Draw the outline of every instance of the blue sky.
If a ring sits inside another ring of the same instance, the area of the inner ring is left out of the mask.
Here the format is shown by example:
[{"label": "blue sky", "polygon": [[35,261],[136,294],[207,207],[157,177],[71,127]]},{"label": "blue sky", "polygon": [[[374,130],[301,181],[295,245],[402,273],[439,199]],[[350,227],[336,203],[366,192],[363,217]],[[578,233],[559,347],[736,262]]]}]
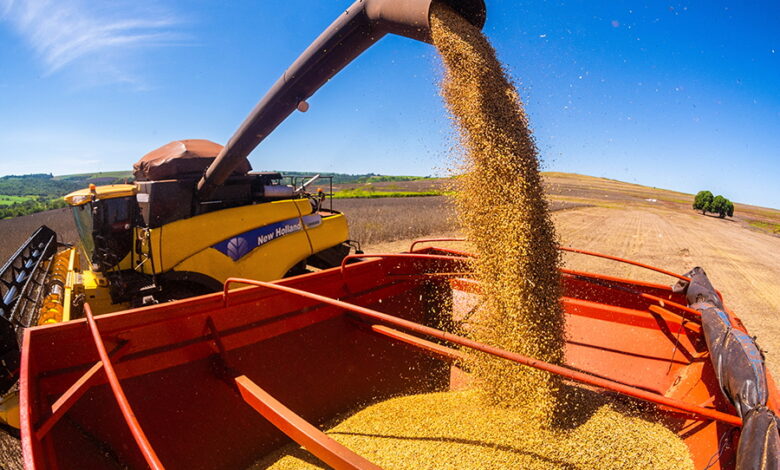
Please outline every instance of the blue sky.
[{"label": "blue sky", "polygon": [[[485,30],[520,86],[546,170],[575,172],[690,192],[706,188],[741,202],[780,208],[780,4],[776,2],[585,2],[487,0],[488,18]],[[223,144],[287,66],[351,2],[298,0],[241,2],[151,0],[92,2],[81,0],[0,0],[0,175],[50,171],[56,174],[127,169],[146,152],[178,138],[207,138]],[[453,134],[435,87],[440,67],[433,47],[400,37],[386,37],[313,96],[309,113],[295,113],[250,156],[255,170],[270,169],[425,175],[445,173]]]}]

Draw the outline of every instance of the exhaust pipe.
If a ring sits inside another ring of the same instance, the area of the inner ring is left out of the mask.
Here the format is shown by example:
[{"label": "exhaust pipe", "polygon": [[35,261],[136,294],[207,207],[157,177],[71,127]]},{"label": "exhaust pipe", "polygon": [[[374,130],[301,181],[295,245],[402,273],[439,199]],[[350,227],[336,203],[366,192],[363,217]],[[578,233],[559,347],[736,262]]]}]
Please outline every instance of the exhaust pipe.
[{"label": "exhaust pipe", "polygon": [[471,23],[480,29],[484,26],[486,15],[484,0],[357,0],[306,49],[260,101],[225,146],[198,183],[198,195],[201,200],[207,200],[241,162],[282,122],[297,108],[306,109],[305,103],[320,87],[368,48],[387,34],[395,34],[430,43],[429,13],[432,1],[441,1],[460,14]]}]

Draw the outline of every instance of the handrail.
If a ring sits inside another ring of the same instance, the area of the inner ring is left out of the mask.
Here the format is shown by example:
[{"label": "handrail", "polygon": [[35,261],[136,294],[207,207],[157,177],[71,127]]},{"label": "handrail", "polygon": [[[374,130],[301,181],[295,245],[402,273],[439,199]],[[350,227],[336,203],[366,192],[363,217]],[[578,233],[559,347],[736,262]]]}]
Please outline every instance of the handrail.
[{"label": "handrail", "polygon": [[427,238],[417,239],[412,242],[408,251],[413,252],[415,246],[422,243],[443,242],[464,242],[469,241],[465,238],[459,237],[452,237],[448,238],[446,237],[444,238]]},{"label": "handrail", "polygon": [[[664,269],[638,262],[606,254],[569,247],[558,246],[558,250],[564,251],[597,257],[632,265],[660,273],[685,281],[690,281],[690,278]],[[411,252],[417,244],[430,242],[445,241],[469,241],[465,238],[425,238],[415,240],[411,245],[409,251]]]},{"label": "handrail", "polygon": [[487,345],[466,338],[370,309],[317,294],[274,283],[238,278],[229,278],[225,283],[223,294],[223,304],[227,305],[228,291],[227,286],[231,283],[243,283],[262,287],[318,301],[330,305],[376,320],[417,333],[430,336],[509,360],[516,363],[545,371],[582,383],[672,408],[678,411],[699,417],[704,417],[740,427],[743,422],[739,417],[654,393],[606,379],[528,357],[523,355]]},{"label": "handrail", "polygon": [[371,254],[354,254],[346,256],[342,260],[340,268],[343,275],[348,262],[353,259],[376,258],[393,258],[416,259],[441,260],[447,260],[466,261],[467,259],[462,256],[439,255],[431,254],[409,253],[373,253]]},{"label": "handrail", "polygon": [[680,275],[670,271],[666,270],[642,263],[610,255],[573,248],[560,246],[559,250],[607,259],[640,267],[657,272],[686,281],[690,281],[690,278]]},{"label": "handrail", "polygon": [[91,333],[110,386],[124,418],[135,441],[149,466],[154,470],[161,470],[165,468],[160,461],[137,420],[124,392],[106,350],[99,331],[88,303],[84,303],[84,310]]}]

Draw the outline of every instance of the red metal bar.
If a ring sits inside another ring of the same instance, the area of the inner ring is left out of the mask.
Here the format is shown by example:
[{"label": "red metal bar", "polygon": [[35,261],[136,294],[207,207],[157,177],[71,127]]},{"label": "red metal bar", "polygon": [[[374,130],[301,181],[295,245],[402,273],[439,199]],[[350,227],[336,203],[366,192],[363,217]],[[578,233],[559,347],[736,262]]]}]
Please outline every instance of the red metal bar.
[{"label": "red metal bar", "polygon": [[639,293],[642,297],[647,299],[652,300],[659,302],[660,306],[663,307],[667,305],[672,306],[693,315],[695,320],[701,323],[701,312],[686,306],[667,299],[665,299],[649,294],[643,293]]},{"label": "red metal bar", "polygon": [[[656,305],[651,305],[647,307],[651,311],[661,316],[664,320],[669,321],[674,321],[668,317],[672,316],[675,318],[682,318],[681,326],[695,333],[701,333],[701,324],[700,317],[698,323],[683,316],[671,311]],[[690,325],[687,323],[693,323]]]},{"label": "red metal bar", "polygon": [[382,325],[375,324],[370,327],[374,332],[405,343],[412,345],[449,360],[464,360],[466,356],[460,351],[410,335]]},{"label": "red metal bar", "polygon": [[[650,305],[648,308],[656,313],[661,315],[666,321],[672,321],[666,315],[672,315],[677,318],[688,319],[690,324],[685,323],[684,327],[696,333],[700,333],[702,329],[698,326],[701,322],[699,317],[691,318],[681,314],[664,309],[659,306]],[[465,292],[476,294],[480,294],[479,281],[473,279],[459,278],[455,278],[450,281],[450,285],[455,289]],[[597,303],[590,301],[565,297],[561,297],[563,302],[575,302],[589,304],[596,304],[601,308],[608,310],[617,311],[616,307],[611,305]],[[687,312],[687,307],[648,294],[649,298],[660,302],[685,309]],[[644,295],[640,292],[636,291],[636,295]],[[635,312],[642,312],[639,309]]]},{"label": "red metal bar", "polygon": [[627,259],[590,251],[567,247],[559,247],[560,250],[570,252],[582,254],[590,256],[598,257],[615,261],[640,267],[664,274],[685,281],[690,281],[690,278],[659,268]]},{"label": "red metal bar", "polygon": [[[691,308],[673,301],[650,294],[631,289],[632,293],[646,299],[658,302],[662,307],[668,305],[676,308],[693,315],[693,317],[689,317],[681,314],[677,314],[682,317],[700,323],[701,321],[699,312]],[[592,278],[620,283],[636,284],[637,282],[625,279],[604,275],[571,270],[567,269],[561,269],[561,273],[568,274],[582,278]],[[663,286],[647,283],[640,284],[648,287],[667,288],[667,286]],[[676,314],[675,311],[670,313]]]},{"label": "red metal bar", "polygon": [[90,330],[104,369],[113,393],[125,420],[134,438],[148,465],[155,470],[161,470],[165,468],[160,461],[139,424],[122,388],[106,350],[90,308],[88,304],[84,304],[84,310]]},{"label": "red metal bar", "polygon": [[335,441],[278,401],[252,381],[246,376],[235,377],[235,382],[245,402],[251,406],[266,419],[292,439],[328,465],[337,470],[381,470],[381,468]]},{"label": "red metal bar", "polygon": [[[674,277],[681,280],[689,281],[691,279],[673,272],[642,263],[614,256],[575,248],[558,246],[560,250],[570,252],[607,259],[640,267]],[[452,241],[467,241],[467,238],[430,238],[415,240],[411,245],[409,251],[411,252],[417,244],[429,242],[435,242],[439,241],[443,242]]]},{"label": "red metal bar", "polygon": [[457,256],[428,254],[410,253],[376,253],[372,254],[355,254],[344,257],[341,264],[341,270],[343,275],[348,262],[353,259],[376,258],[391,258],[414,259],[441,260],[449,260],[466,261],[466,257]]},{"label": "red metal bar", "polygon": [[552,364],[483,344],[472,340],[373,310],[309,292],[277,284],[240,278],[229,278],[225,283],[223,294],[225,304],[227,304],[228,285],[235,282],[259,286],[299,296],[338,307],[357,314],[417,333],[433,337],[509,360],[520,364],[549,372],[582,383],[665,406],[690,415],[712,419],[737,426],[741,426],[742,420],[736,416],[714,410],[703,408],[686,402],[643,390],[637,388],[570,369],[566,367]]},{"label": "red metal bar", "polygon": [[414,247],[418,244],[424,243],[439,242],[464,242],[468,240],[466,238],[458,237],[452,238],[428,238],[418,239],[413,242],[410,247],[408,251],[413,253]]},{"label": "red metal bar", "polygon": [[51,429],[86,392],[98,376],[97,373],[103,369],[103,363],[99,361],[96,363],[57,399],[51,408],[51,414],[35,432],[38,439],[42,440]]}]

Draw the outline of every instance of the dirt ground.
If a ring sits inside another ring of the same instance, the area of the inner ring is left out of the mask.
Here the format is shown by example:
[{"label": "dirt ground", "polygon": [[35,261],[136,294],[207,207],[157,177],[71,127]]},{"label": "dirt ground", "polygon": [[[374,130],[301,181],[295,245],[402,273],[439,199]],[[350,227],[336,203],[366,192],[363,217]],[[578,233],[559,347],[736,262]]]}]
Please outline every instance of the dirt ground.
[{"label": "dirt ground", "polygon": [[[751,335],[757,336],[757,342],[765,352],[769,369],[773,376],[780,377],[780,249],[780,238],[749,229],[737,221],[701,215],[691,210],[682,211],[663,207],[645,207],[626,203],[608,207],[582,207],[554,212],[553,216],[562,245],[623,257],[683,274],[695,266],[703,267],[716,288],[722,292],[726,305],[743,321]],[[602,259],[573,254],[565,257],[566,267],[594,272],[667,284],[674,283],[669,277],[639,268]],[[409,239],[367,246],[367,251],[400,251],[409,249]],[[450,231],[436,236],[452,236],[458,234]]]},{"label": "dirt ground", "polygon": [[[780,372],[780,238],[747,229],[736,221],[700,215],[692,211],[685,213],[664,209],[633,208],[629,207],[613,209],[593,207],[558,213],[554,216],[563,245],[602,252],[683,273],[695,266],[703,267],[716,288],[722,292],[726,306],[742,319],[749,332],[757,337],[758,344],[765,350],[770,371],[776,378]],[[646,275],[643,269],[578,255],[566,258],[572,266],[615,275],[665,281],[664,276]]]}]

